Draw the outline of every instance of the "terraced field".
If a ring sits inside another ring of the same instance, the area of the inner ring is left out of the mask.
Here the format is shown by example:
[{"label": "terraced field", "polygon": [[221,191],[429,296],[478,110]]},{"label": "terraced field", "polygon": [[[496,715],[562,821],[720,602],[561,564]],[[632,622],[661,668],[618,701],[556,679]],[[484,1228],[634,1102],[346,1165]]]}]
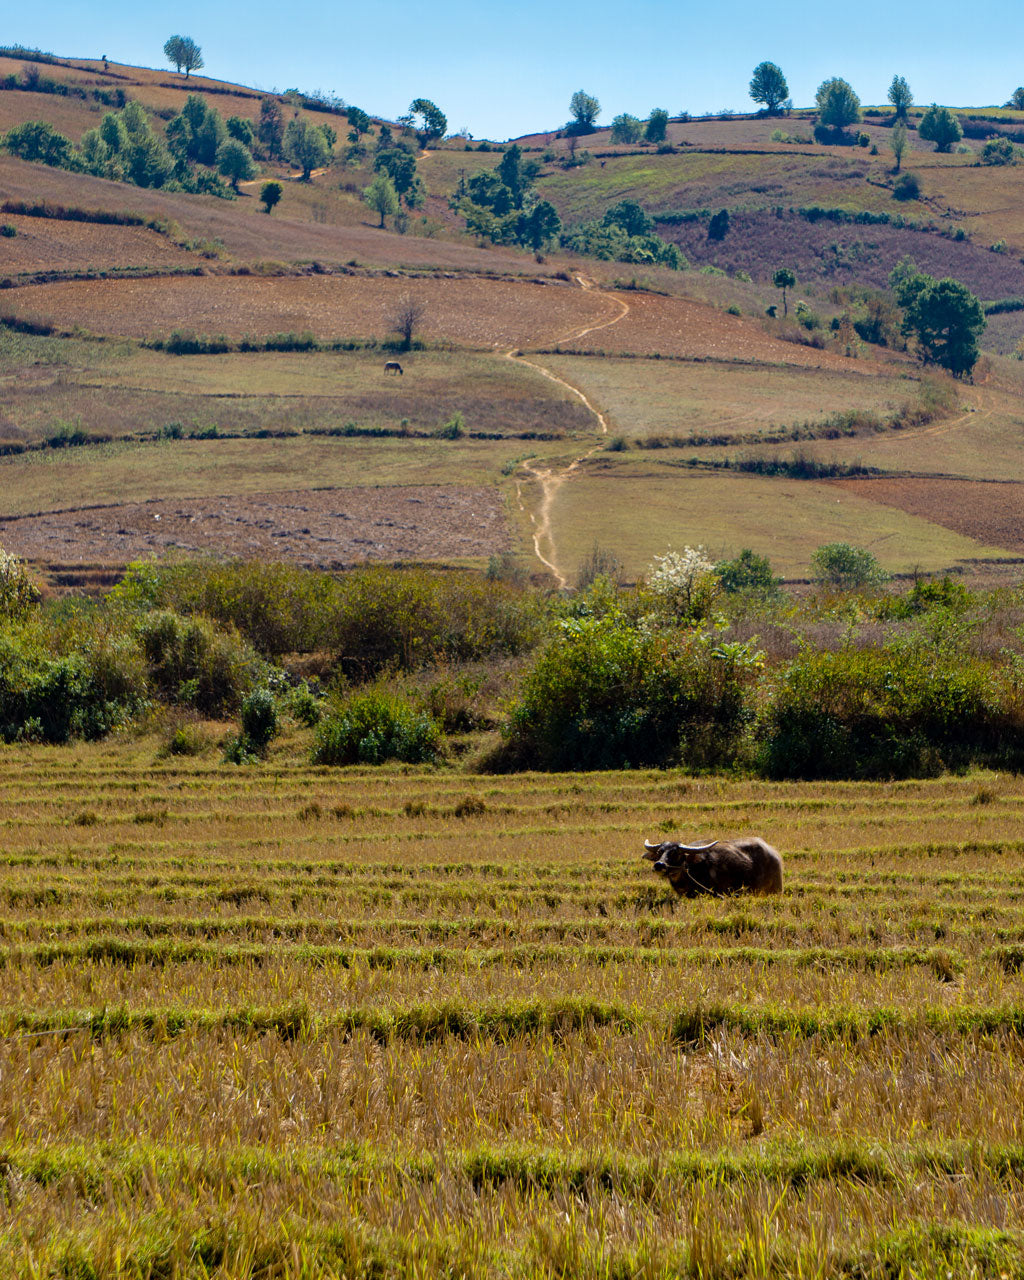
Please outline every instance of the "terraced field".
[{"label": "terraced field", "polygon": [[[0,1239],[19,1276],[84,1275],[946,1276],[1024,1274],[1024,1137],[1018,1076],[1024,1026],[1024,782],[992,776],[885,785],[774,785],[643,773],[491,779],[419,771],[315,770],[296,763],[294,740],[256,770],[160,757],[153,738],[98,747],[9,749],[0,761],[4,800],[0,816]],[[638,856],[642,836],[670,830],[689,834],[758,829],[785,850],[786,886],[782,899],[676,902]]]}]

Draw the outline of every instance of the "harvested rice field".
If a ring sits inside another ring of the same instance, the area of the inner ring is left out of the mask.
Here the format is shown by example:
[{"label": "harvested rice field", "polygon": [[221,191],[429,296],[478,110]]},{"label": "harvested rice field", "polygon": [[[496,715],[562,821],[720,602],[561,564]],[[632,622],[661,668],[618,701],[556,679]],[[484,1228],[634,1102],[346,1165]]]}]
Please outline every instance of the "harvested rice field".
[{"label": "harvested rice field", "polygon": [[[488,778],[414,768],[318,770],[302,764],[295,733],[260,767],[223,766],[209,725],[202,754],[168,757],[155,737],[64,749],[8,747],[0,757],[0,1240],[15,1276],[1019,1276],[1024,1274],[1024,1122],[1019,1085],[1024,1026],[1024,780],[991,774],[896,784],[772,784],[645,772]],[[760,831],[784,852],[782,897],[676,900],[639,856],[645,835],[699,836]]]}]

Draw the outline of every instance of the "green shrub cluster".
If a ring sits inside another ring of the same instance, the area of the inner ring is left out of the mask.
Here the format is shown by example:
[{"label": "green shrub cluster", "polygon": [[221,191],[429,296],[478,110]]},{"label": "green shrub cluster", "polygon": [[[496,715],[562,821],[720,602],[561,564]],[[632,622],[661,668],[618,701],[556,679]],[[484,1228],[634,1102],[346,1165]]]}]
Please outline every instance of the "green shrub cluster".
[{"label": "green shrub cluster", "polygon": [[322,765],[379,764],[389,760],[417,763],[430,762],[438,756],[441,741],[439,726],[427,712],[416,712],[406,699],[380,688],[371,688],[348,699],[322,719],[318,727],[312,757],[313,763]]},{"label": "green shrub cluster", "polygon": [[144,617],[138,624],[137,635],[147,664],[150,683],[163,700],[172,704],[191,707],[213,718],[237,711],[261,674],[263,665],[251,647],[235,633],[219,629],[210,619],[203,617],[184,618],[170,611],[158,611]]},{"label": "green shrub cluster", "polygon": [[758,764],[768,776],[779,778],[860,778],[923,776],[973,763],[1018,767],[1024,758],[1024,724],[991,664],[961,655],[949,656],[922,644],[825,652],[805,651],[784,673],[765,720],[766,735]]}]

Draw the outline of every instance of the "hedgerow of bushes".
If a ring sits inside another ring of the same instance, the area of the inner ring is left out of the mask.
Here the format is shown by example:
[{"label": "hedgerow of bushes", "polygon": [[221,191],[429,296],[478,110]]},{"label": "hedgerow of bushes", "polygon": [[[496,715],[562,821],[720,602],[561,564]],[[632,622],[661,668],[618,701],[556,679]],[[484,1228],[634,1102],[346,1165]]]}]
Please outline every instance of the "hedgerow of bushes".
[{"label": "hedgerow of bushes", "polygon": [[[646,767],[737,768],[773,777],[869,778],[923,775],[970,766],[1024,768],[1024,591],[976,593],[952,578],[892,590],[870,554],[838,544],[818,549],[813,596],[799,600],[783,594],[767,560],[748,551],[715,567],[698,548],[659,557],[636,587],[620,587],[603,571],[570,597],[549,596],[497,575],[372,567],[335,575],[258,562],[138,563],[102,602],[43,602],[23,564],[8,556],[0,557],[0,740],[55,742],[97,738],[161,705],[221,720],[241,714],[241,732],[227,744],[226,759],[248,764],[264,754],[284,714],[313,733],[313,760],[326,765],[433,762],[443,756],[446,736],[500,730],[500,740],[480,743],[479,767],[497,770]],[[292,689],[274,662],[316,674],[336,690],[326,701],[303,680]]]}]

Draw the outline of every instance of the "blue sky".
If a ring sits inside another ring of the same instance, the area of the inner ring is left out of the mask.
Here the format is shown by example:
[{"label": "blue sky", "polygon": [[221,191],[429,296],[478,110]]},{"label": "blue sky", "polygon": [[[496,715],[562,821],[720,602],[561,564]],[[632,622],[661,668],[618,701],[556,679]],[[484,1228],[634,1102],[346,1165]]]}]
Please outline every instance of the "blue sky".
[{"label": "blue sky", "polygon": [[797,105],[812,102],[816,85],[835,74],[848,79],[865,104],[883,102],[893,73],[907,76],[917,101],[979,106],[1003,102],[1024,79],[1024,4],[981,0],[970,6],[945,0],[914,6],[870,0],[854,5],[771,5],[744,0],[723,3],[657,0],[492,4],[455,0],[443,5],[365,0],[354,5],[253,0],[245,5],[193,0],[160,7],[127,0],[45,0],[37,5],[9,6],[0,39],[70,56],[99,57],[150,66],[163,66],[162,44],[172,32],[191,36],[202,46],[208,75],[270,89],[328,90],[376,115],[396,116],[420,95],[434,100],[448,116],[449,127],[499,139],[556,126],[568,118],[568,99],[580,87],[600,99],[604,124],[623,110],[643,117],[655,106],[696,113],[728,107],[749,111],[748,85],[753,67],[765,58],[781,65]]}]

